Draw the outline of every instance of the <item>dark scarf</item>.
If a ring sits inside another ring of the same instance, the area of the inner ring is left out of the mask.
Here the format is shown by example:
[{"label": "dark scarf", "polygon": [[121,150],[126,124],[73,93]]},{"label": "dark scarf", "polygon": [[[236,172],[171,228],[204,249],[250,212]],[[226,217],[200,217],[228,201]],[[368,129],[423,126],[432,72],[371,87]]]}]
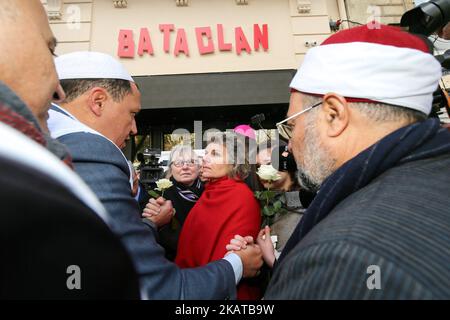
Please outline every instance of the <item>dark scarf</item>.
[{"label": "dark scarf", "polygon": [[165,198],[172,200],[174,208],[176,209],[176,217],[182,226],[189,212],[198,200],[203,192],[204,188],[202,182],[197,178],[191,186],[186,186],[178,182],[172,177],[170,179],[173,183],[174,187],[167,190],[167,197]]},{"label": "dark scarf", "polygon": [[395,131],[367,149],[346,163],[325,180],[321,188],[300,222],[295,229],[276,264],[277,266],[283,259],[305,236],[308,232],[331,212],[333,208],[347,197],[368,185],[373,180],[383,173],[392,168],[410,162],[438,156],[450,152],[450,132],[440,127],[438,119],[428,119],[428,120],[410,125]]},{"label": "dark scarf", "polygon": [[192,186],[186,186],[180,183],[179,183],[172,177],[171,181],[172,180],[177,191],[180,197],[185,200],[193,203],[197,202],[201,194],[202,182],[198,179],[196,179]]},{"label": "dark scarf", "polygon": [[45,147],[51,152],[66,163],[67,165],[72,166],[71,158],[65,146],[42,131],[36,119],[29,109],[18,96],[0,81],[0,121],[13,128],[21,132],[38,143]]}]

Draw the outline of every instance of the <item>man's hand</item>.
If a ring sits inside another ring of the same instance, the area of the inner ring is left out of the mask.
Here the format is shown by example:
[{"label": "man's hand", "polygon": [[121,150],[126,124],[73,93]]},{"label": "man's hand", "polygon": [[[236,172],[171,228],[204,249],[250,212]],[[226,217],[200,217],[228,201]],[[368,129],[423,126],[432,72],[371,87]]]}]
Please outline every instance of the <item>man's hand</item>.
[{"label": "man's hand", "polygon": [[171,220],[175,212],[175,210],[172,205],[172,202],[161,197],[157,199],[150,199],[143,211],[142,216],[150,220],[154,223],[159,227],[169,223]]},{"label": "man's hand", "polygon": [[243,264],[243,277],[245,278],[258,276],[260,272],[260,268],[263,266],[262,254],[261,250],[258,245],[252,244],[247,243],[246,248],[235,251],[234,252],[240,257]]}]

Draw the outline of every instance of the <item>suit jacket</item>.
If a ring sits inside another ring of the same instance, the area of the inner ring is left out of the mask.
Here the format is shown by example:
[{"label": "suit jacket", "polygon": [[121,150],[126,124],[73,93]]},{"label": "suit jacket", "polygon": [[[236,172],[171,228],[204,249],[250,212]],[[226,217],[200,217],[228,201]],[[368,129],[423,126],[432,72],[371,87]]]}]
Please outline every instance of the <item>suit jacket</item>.
[{"label": "suit jacket", "polygon": [[203,268],[182,270],[164,257],[164,249],[156,242],[156,231],[142,222],[137,201],[132,197],[129,180],[130,174],[128,165],[121,151],[109,140],[98,134],[80,132],[63,135],[57,139],[67,146],[72,156],[76,172],[84,179],[98,197],[112,217],[112,228],[122,241],[132,257],[141,282],[141,288],[146,297],[153,299],[220,299],[236,297],[236,287],[234,271],[230,263],[222,259],[209,264]]},{"label": "suit jacket", "polygon": [[[450,278],[449,274],[450,256],[450,154],[412,162],[390,169],[364,188],[351,195],[335,207],[329,215],[309,232],[285,258],[277,268],[265,296],[268,299],[450,299]],[[380,290],[375,287],[377,273],[380,277]]]}]

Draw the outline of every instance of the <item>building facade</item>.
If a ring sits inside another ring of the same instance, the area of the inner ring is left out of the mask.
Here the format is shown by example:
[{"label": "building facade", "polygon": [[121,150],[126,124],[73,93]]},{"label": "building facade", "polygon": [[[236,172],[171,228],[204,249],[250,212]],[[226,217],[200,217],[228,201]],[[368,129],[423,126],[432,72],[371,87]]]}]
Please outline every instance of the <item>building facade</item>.
[{"label": "building facade", "polygon": [[413,6],[413,0],[192,0],[41,0],[47,10],[52,29],[58,40],[57,54],[86,50],[105,52],[121,60],[134,77],[142,92],[142,110],[137,119],[139,133],[142,137],[132,145],[132,153],[144,145],[164,149],[164,138],[178,128],[183,128],[190,132],[215,128],[222,130],[232,128],[238,124],[249,123],[252,116],[263,113],[266,119],[262,125],[267,128],[274,128],[274,124],[283,118],[287,110],[289,95],[288,84],[308,49],[319,44],[332,33],[333,21],[344,20],[343,27],[351,26],[353,22],[364,23],[376,19],[384,23],[398,23],[402,14]]}]

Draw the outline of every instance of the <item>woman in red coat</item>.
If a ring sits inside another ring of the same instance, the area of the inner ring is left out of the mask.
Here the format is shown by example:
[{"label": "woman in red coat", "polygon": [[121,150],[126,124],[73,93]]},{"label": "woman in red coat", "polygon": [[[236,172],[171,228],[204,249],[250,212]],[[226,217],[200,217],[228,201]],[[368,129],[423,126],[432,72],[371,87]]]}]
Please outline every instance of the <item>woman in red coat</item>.
[{"label": "woman in red coat", "polygon": [[[182,268],[189,268],[202,266],[212,261],[223,258],[227,251],[226,246],[233,237],[238,234],[251,235],[255,240],[260,228],[261,222],[260,207],[251,190],[243,181],[250,173],[247,152],[243,152],[242,141],[234,134],[227,133],[214,136],[210,141],[205,151],[202,167],[202,178],[208,180],[204,192],[189,214],[183,226],[179,240],[177,254],[175,262]],[[261,299],[259,286],[244,279],[238,286],[238,299]]]}]

